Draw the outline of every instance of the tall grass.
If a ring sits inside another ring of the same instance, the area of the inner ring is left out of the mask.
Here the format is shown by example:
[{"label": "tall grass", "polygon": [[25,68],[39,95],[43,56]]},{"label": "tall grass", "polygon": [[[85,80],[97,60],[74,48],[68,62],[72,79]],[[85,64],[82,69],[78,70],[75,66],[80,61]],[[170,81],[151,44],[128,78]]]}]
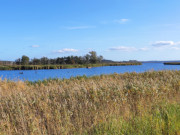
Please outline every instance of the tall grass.
[{"label": "tall grass", "polygon": [[35,134],[33,135],[44,134],[66,135],[73,134],[96,134],[100,135],[107,134],[127,134],[125,135],[140,134],[160,134],[165,135],[169,134],[176,135],[180,135],[180,71],[150,71],[152,72],[138,73],[130,73],[106,75],[97,76],[89,78],[85,76],[61,80],[57,79],[53,79],[35,82],[14,82],[6,80],[0,80],[0,134]]}]

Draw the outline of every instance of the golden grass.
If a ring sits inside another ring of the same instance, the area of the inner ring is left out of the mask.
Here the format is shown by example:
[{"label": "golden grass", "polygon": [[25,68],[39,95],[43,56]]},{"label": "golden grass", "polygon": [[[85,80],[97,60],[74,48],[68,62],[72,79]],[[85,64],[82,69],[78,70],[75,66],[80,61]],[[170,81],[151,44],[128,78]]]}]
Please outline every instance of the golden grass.
[{"label": "golden grass", "polygon": [[[147,118],[146,115],[150,116],[157,105],[160,109],[162,105],[179,105],[180,101],[180,71],[160,71],[156,72],[152,71],[151,72],[139,73],[131,73],[104,75],[87,78],[87,76],[61,80],[56,79],[50,80],[46,80],[34,83],[30,82],[14,82],[6,80],[0,80],[0,134],[6,134],[10,135],[19,134],[29,134],[33,135],[46,134],[62,135],[77,134],[97,134],[94,129],[101,123],[110,123],[115,120],[115,126],[110,128],[109,131],[116,126],[120,127],[116,122],[120,119],[124,119],[118,122],[132,122],[134,118]],[[171,132],[175,134],[180,134],[180,127],[178,126]],[[167,126],[162,126],[157,132],[164,134],[164,128]],[[129,130],[129,128],[121,128],[117,130]],[[127,132],[118,132],[121,134],[132,134]],[[105,134],[107,133],[99,132],[99,134]],[[152,117],[148,117],[148,119],[152,119]],[[180,119],[176,123],[180,123]],[[144,122],[149,121],[144,119]],[[135,126],[138,123],[134,122]],[[158,124],[155,121],[154,124]]]}]

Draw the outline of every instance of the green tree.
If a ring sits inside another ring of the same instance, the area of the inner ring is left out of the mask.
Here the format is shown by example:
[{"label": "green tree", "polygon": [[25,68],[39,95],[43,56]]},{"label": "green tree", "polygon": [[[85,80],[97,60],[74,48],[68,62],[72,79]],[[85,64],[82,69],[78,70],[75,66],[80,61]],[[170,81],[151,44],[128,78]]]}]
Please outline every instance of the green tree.
[{"label": "green tree", "polygon": [[65,59],[62,57],[58,57],[56,60],[56,64],[65,64]]},{"label": "green tree", "polygon": [[32,60],[32,64],[35,65],[40,65],[41,63],[40,59],[35,58],[33,59]]},{"label": "green tree", "polygon": [[16,65],[20,65],[21,63],[21,58],[19,58],[15,60]]},{"label": "green tree", "polygon": [[90,56],[91,55],[87,54],[84,56],[84,60],[86,64],[89,64],[90,62]]},{"label": "green tree", "polygon": [[98,61],[97,53],[95,51],[91,51],[90,53],[89,51],[90,57],[90,63],[96,64]]},{"label": "green tree", "polygon": [[29,63],[29,57],[24,55],[23,55],[21,59],[21,64],[24,65],[28,65]]},{"label": "green tree", "polygon": [[103,56],[101,55],[99,56],[98,57],[98,62],[101,63],[103,59]]},{"label": "green tree", "polygon": [[46,57],[42,57],[40,60],[42,65],[48,65],[49,63],[49,59]]}]

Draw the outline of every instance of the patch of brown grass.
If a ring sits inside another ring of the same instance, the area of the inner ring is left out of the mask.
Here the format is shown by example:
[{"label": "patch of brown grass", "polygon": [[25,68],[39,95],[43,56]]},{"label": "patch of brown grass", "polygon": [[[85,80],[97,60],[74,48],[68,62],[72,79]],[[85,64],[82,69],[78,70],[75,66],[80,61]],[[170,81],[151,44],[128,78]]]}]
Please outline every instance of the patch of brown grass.
[{"label": "patch of brown grass", "polygon": [[65,134],[82,134],[86,129],[87,131],[99,123],[108,121],[109,118],[117,116],[121,116],[128,120],[132,118],[132,116],[143,116],[144,112],[152,110],[155,105],[161,102],[174,102],[179,103],[180,95],[180,71],[161,71],[157,72],[151,71],[153,72],[138,73],[131,73],[107,75],[103,75],[89,78],[85,77],[79,77],[62,80],[50,80],[34,83],[17,81],[19,82],[13,82],[5,80],[0,80],[0,134],[58,134],[56,135]]}]

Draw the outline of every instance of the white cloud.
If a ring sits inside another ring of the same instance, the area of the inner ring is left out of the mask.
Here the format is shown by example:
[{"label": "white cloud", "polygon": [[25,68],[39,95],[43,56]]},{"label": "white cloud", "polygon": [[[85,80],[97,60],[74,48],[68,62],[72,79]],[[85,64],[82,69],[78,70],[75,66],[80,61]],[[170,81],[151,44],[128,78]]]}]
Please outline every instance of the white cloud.
[{"label": "white cloud", "polygon": [[86,29],[95,28],[95,26],[74,26],[70,27],[64,27],[69,30],[73,30]]},{"label": "white cloud", "polygon": [[180,50],[180,47],[172,47],[172,49],[176,50]]},{"label": "white cloud", "polygon": [[105,24],[103,25],[115,23],[118,24],[124,24],[130,21],[131,20],[127,19],[123,18],[125,19],[117,19],[109,21],[101,21],[100,24]]},{"label": "white cloud", "polygon": [[152,45],[151,47],[145,46],[141,48],[133,47],[134,46],[127,47],[129,46],[122,46],[112,47],[107,50],[110,51],[121,51],[128,52],[141,51],[145,51],[160,50],[168,49],[175,50],[180,50],[180,42],[168,41],[157,41],[154,43],[150,45]]},{"label": "white cloud", "polygon": [[175,45],[180,45],[180,42],[176,42]]},{"label": "white cloud", "polygon": [[129,47],[123,46],[117,46],[119,47],[115,47],[109,48],[109,51],[125,51],[129,52],[132,51],[130,52],[135,51],[147,51],[151,49],[146,47],[142,48]]},{"label": "white cloud", "polygon": [[148,51],[150,49],[145,47],[143,48],[138,49],[138,50],[143,51]]},{"label": "white cloud", "polygon": [[60,50],[54,51],[57,53],[67,53],[78,52],[78,50],[70,48],[65,48]]},{"label": "white cloud", "polygon": [[180,42],[168,41],[157,41],[151,45],[155,48],[154,49],[160,50],[165,49],[167,49],[180,50]]},{"label": "white cloud", "polygon": [[158,47],[171,46],[175,45],[176,44],[172,41],[157,41],[151,45],[155,46],[153,47]]},{"label": "white cloud", "polygon": [[123,24],[129,21],[129,19],[121,19],[117,20],[114,20],[115,23]]},{"label": "white cloud", "polygon": [[100,24],[105,24],[103,25],[108,24],[110,23],[107,21],[101,21]]},{"label": "white cloud", "polygon": [[30,47],[35,48],[41,47],[38,45],[33,45]]},{"label": "white cloud", "polygon": [[111,51],[135,51],[138,50],[134,47],[130,47],[122,46],[117,46],[119,47],[113,47],[108,49]]}]

